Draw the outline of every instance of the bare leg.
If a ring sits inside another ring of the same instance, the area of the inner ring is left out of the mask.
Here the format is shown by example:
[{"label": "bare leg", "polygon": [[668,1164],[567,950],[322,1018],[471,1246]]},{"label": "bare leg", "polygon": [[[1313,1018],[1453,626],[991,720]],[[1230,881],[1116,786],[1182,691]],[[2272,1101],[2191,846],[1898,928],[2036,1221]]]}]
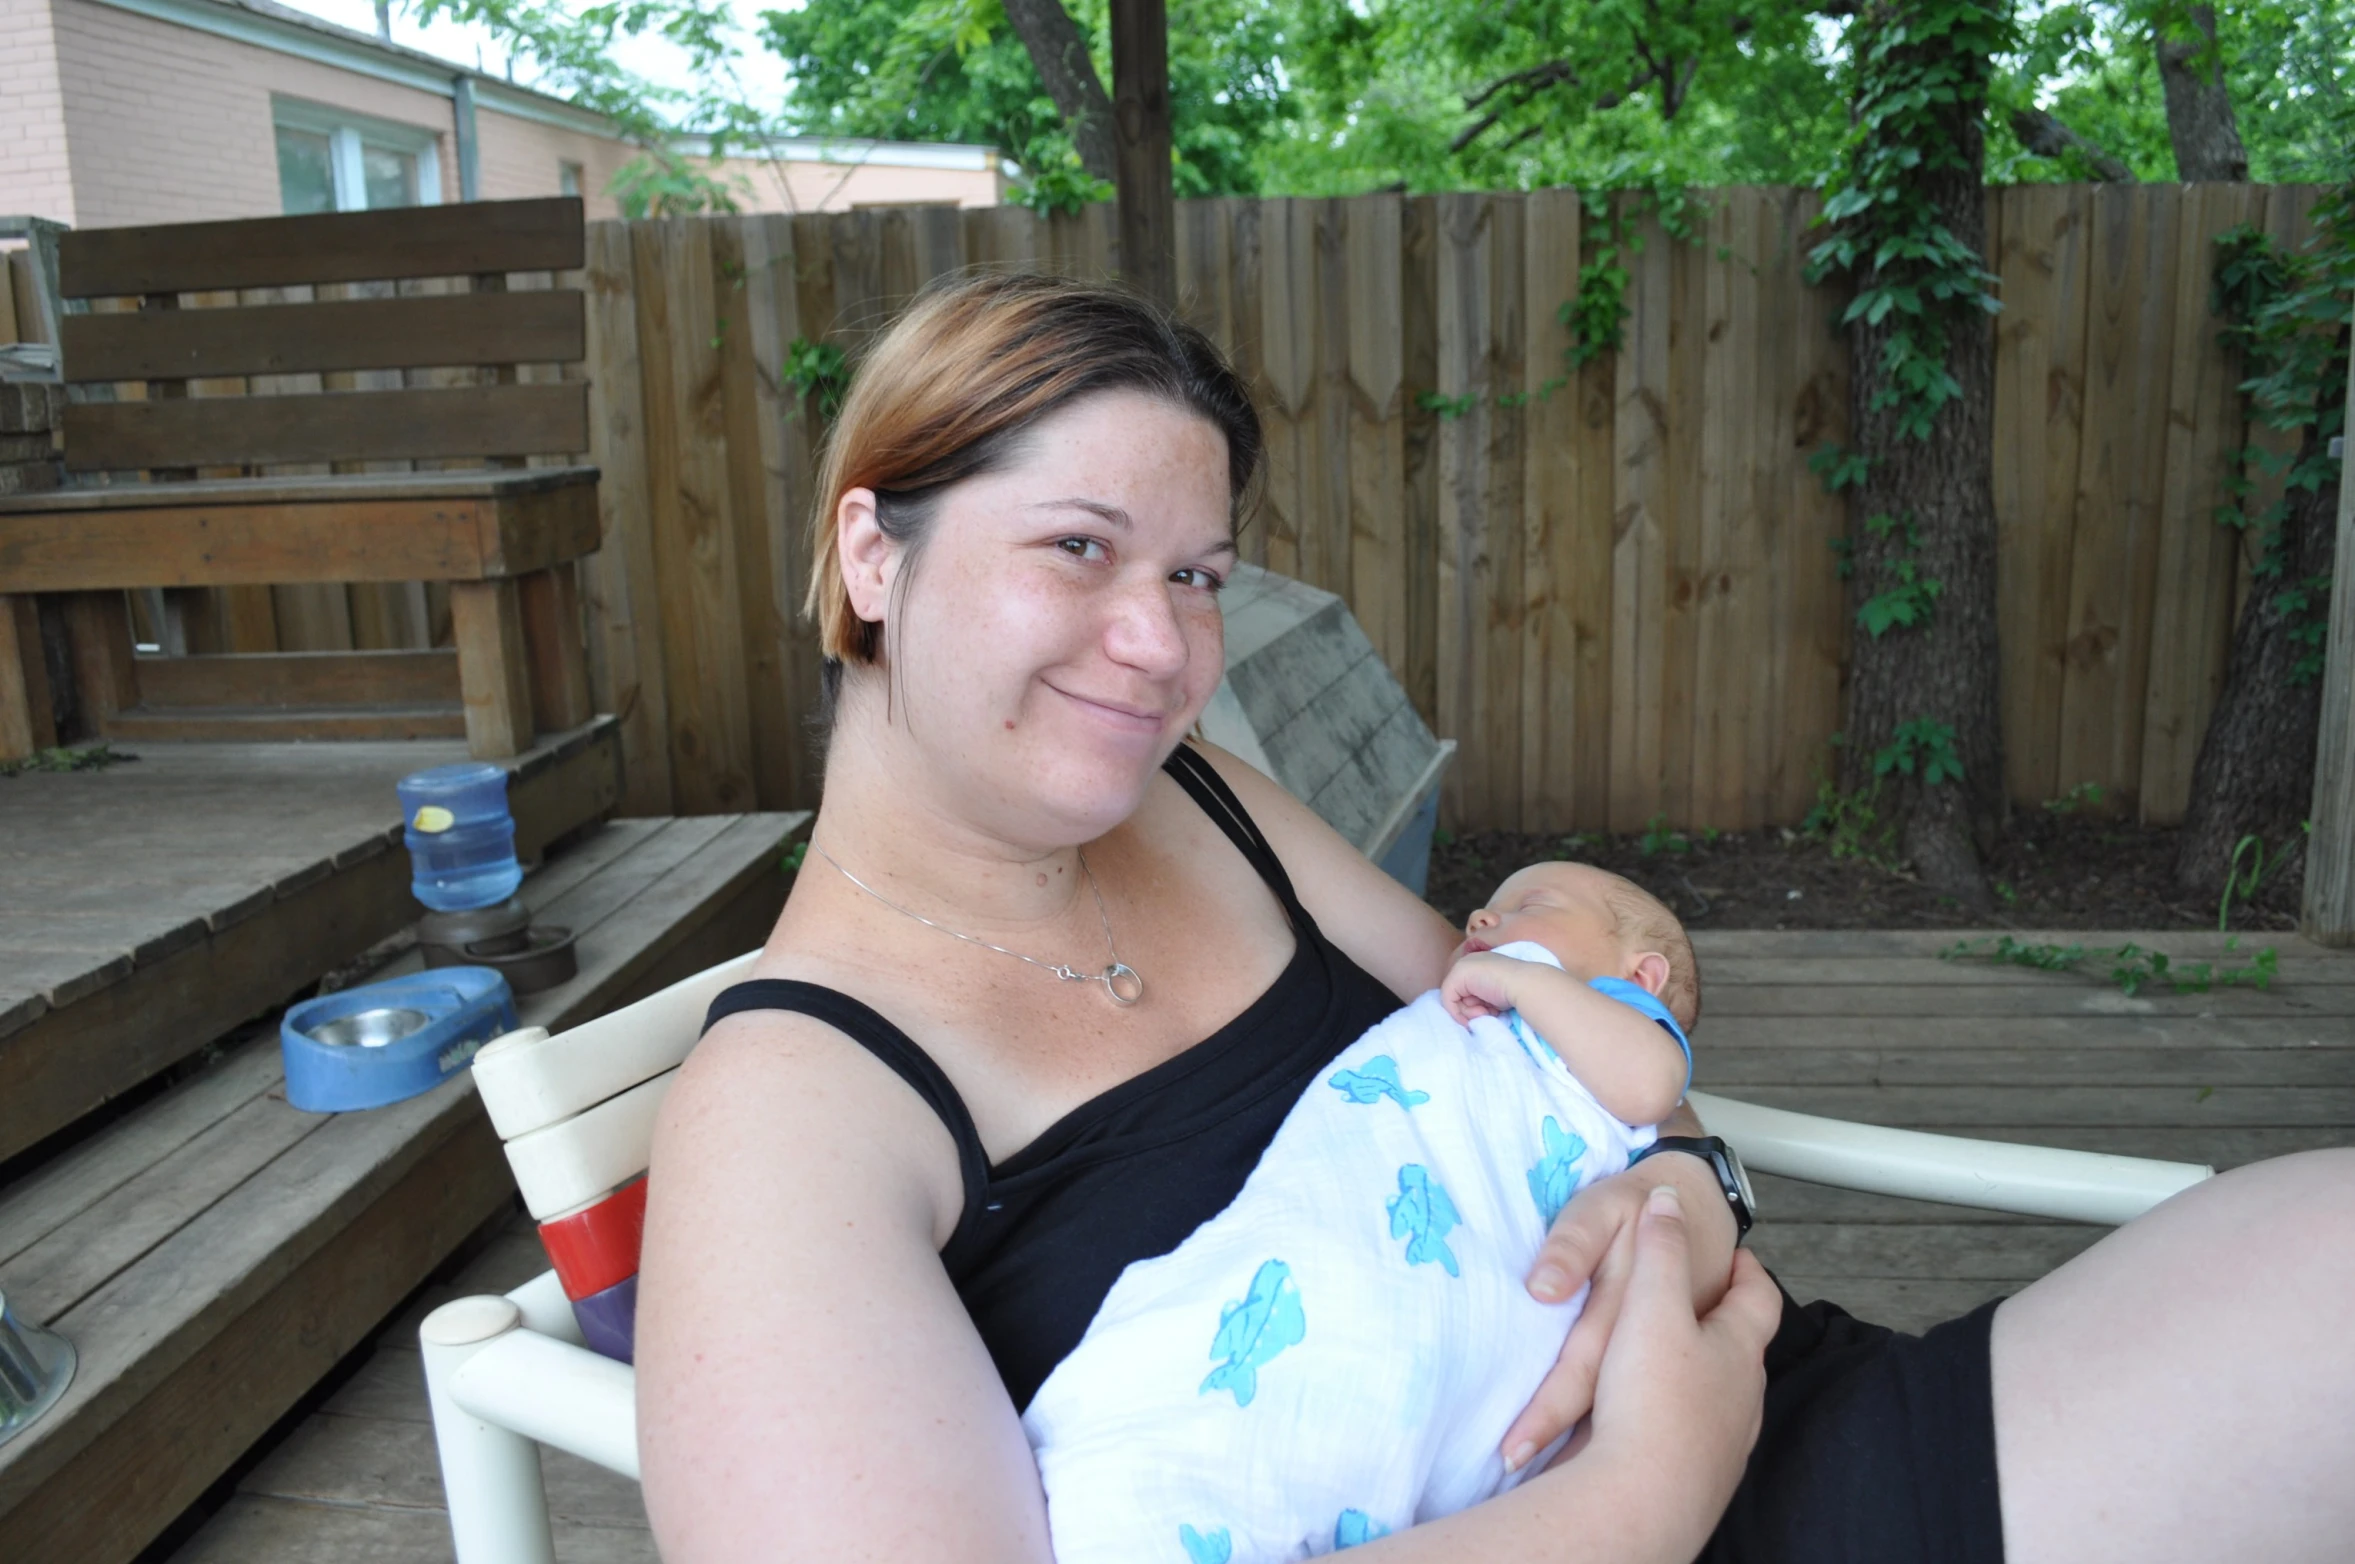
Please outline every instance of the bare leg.
[{"label": "bare leg", "polygon": [[2149,1564],[2234,1557],[2288,1564],[2355,1557],[2355,1149],[2296,1155],[2236,1170],[2171,1200],[2005,1303],[1992,1324],[1993,1393],[2008,1564]]}]

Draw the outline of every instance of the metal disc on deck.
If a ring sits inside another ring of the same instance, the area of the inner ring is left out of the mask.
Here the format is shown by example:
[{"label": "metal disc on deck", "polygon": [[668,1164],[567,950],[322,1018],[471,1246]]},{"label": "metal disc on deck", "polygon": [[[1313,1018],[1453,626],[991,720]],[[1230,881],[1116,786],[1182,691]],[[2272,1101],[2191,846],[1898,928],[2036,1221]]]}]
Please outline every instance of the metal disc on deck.
[{"label": "metal disc on deck", "polygon": [[77,1363],[77,1351],[65,1337],[21,1319],[4,1294],[0,1294],[0,1445],[30,1425],[61,1398],[73,1379]]}]

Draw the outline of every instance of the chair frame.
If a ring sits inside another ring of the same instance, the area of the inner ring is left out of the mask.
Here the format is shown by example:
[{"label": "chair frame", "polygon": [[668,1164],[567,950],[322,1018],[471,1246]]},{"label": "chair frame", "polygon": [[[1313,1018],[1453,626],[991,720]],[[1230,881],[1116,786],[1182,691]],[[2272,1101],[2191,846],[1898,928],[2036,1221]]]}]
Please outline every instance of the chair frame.
[{"label": "chair frame", "polygon": [[[430,1314],[419,1329],[435,1434],[458,1564],[554,1564],[552,1530],[538,1461],[543,1444],[638,1479],[634,1369],[588,1350],[553,1270],[509,1293],[455,1299]],[[645,1169],[654,1101],[695,1040],[711,996],[749,972],[755,953],[729,961],[553,1039],[537,1028],[500,1039],[477,1056],[476,1079],[538,1218],[590,1188]],[[2106,1224],[2119,1224],[2214,1174],[2211,1167],[1882,1128],[1770,1108],[1696,1092],[1688,1099],[1712,1130],[1739,1144],[1750,1169],[1838,1187],[1985,1209]]]}]

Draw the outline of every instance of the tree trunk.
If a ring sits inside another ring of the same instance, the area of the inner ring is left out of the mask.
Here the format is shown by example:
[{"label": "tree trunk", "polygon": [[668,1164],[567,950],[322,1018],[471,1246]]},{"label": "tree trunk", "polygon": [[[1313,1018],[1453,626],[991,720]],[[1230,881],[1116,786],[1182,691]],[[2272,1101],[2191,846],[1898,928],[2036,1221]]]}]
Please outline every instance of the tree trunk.
[{"label": "tree trunk", "polygon": [[[1994,336],[1989,320],[1976,313],[1950,319],[1947,367],[1962,389],[1940,410],[1927,440],[1902,432],[1884,355],[1896,316],[1875,327],[1860,319],[1851,325],[1853,439],[1870,466],[1851,498],[1851,605],[1854,610],[1902,581],[1901,565],[1939,586],[1926,622],[1874,635],[1853,620],[1842,783],[1851,791],[1879,786],[1874,808],[1894,828],[1897,848],[1927,883],[1976,907],[1989,901],[1979,853],[1993,846],[2004,812],[1996,627],[1996,526],[1992,495]],[[1949,129],[1962,164],[1916,174],[1950,232],[1976,252],[1985,252],[1984,137],[1976,103],[1949,110]],[[1949,728],[1962,777],[1930,784],[1919,749],[1912,774],[1874,769],[1904,727],[1921,721]]]},{"label": "tree trunk", "polygon": [[1089,52],[1086,37],[1059,0],[1004,0],[1004,11],[1062,117],[1084,168],[1094,177],[1110,182],[1116,179],[1117,166],[1112,109]]},{"label": "tree trunk", "polygon": [[[2322,610],[2313,602],[2293,612],[2279,601],[2284,590],[2317,577],[2330,578],[2334,565],[2338,485],[2333,481],[2314,491],[2292,491],[2281,528],[2282,575],[2253,585],[2236,626],[2223,688],[2198,751],[2176,864],[2176,877],[2182,888],[2206,898],[2221,896],[2235,847],[2251,834],[2261,839],[2269,862],[2302,847],[2312,796],[2321,708],[2321,677],[2294,683],[2292,669],[2306,650],[2289,633]],[[2306,435],[2300,463],[2320,455],[2327,433],[2319,424]]]},{"label": "tree trunk", "polygon": [[[2163,18],[2154,33],[2155,52],[2163,86],[2167,122],[2180,181],[2244,182],[2248,176],[2248,161],[2224,78],[2222,57],[2216,42],[2216,18],[2211,4],[2197,4]],[[2191,37],[2169,37],[2167,28],[2169,20],[2195,34]]]}]

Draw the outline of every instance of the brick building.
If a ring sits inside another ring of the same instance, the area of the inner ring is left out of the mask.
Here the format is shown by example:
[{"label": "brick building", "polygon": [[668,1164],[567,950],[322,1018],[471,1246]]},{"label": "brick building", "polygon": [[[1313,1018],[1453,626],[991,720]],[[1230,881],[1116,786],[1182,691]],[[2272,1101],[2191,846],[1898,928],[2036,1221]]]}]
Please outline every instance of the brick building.
[{"label": "brick building", "polygon": [[[0,211],[100,227],[579,192],[592,218],[617,216],[608,184],[633,153],[604,119],[557,98],[261,0],[0,0]],[[883,204],[995,205],[1005,186],[998,158],[986,148],[927,144],[780,142],[770,157],[722,165],[746,210],[837,210]]]}]

